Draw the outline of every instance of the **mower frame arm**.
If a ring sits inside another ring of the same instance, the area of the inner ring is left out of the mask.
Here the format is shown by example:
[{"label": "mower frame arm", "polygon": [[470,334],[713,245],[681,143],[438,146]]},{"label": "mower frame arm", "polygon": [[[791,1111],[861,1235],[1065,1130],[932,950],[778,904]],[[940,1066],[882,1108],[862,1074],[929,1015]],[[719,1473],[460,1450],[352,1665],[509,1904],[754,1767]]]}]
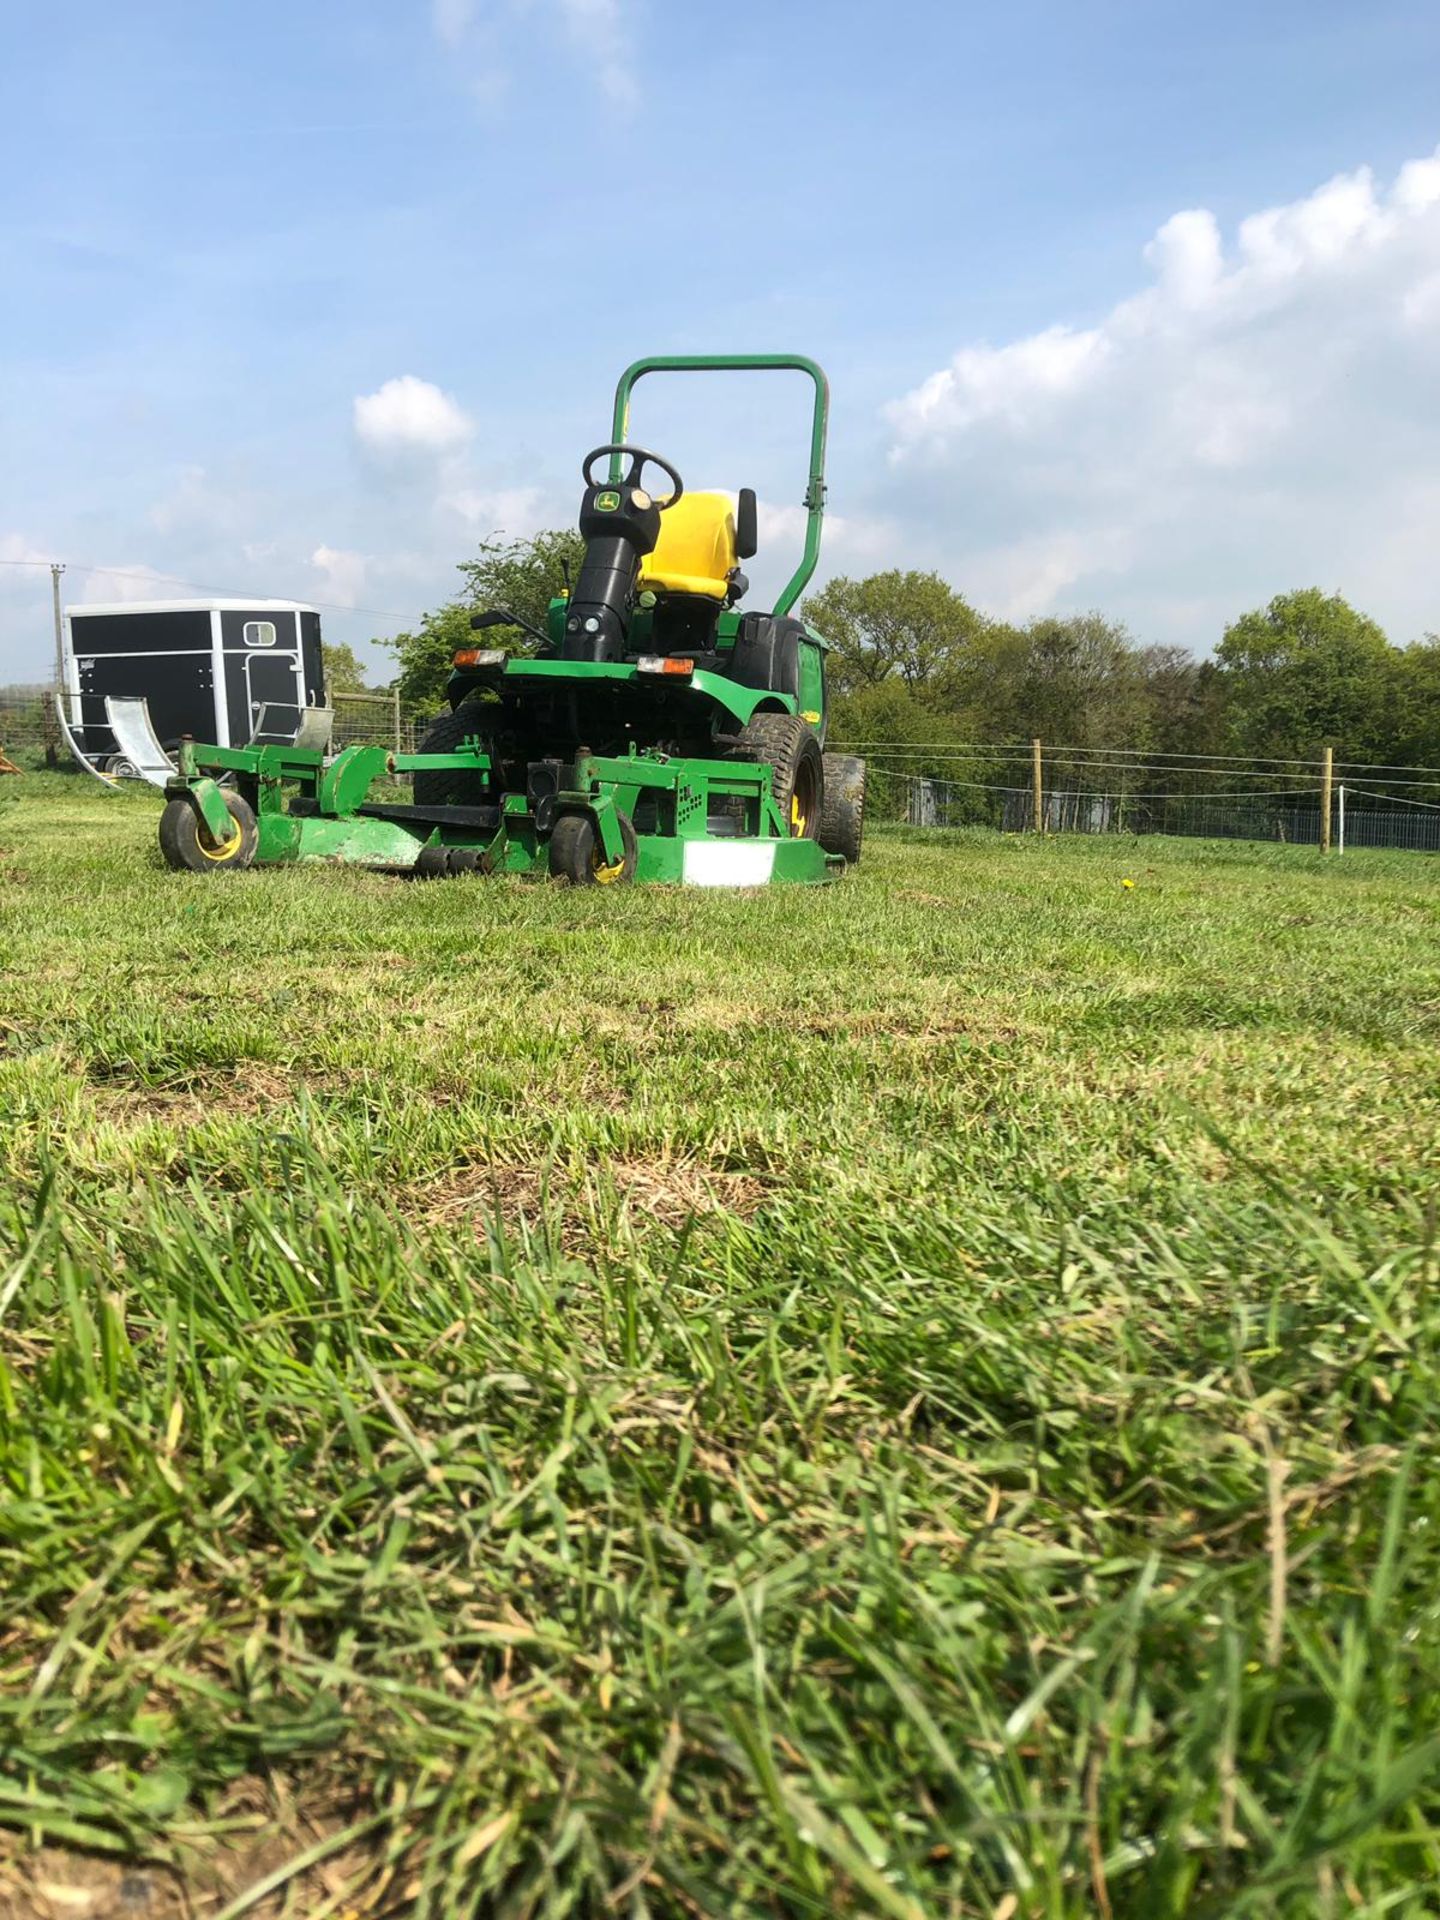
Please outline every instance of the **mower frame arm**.
[{"label": "mower frame arm", "polygon": [[[828,379],[819,364],[807,356],[780,354],[647,356],[631,364],[621,376],[616,390],[612,437],[618,444],[627,442],[631,393],[639,379],[652,372],[778,371],[801,372],[813,382],[814,394],[808,481],[803,503],[808,513],[802,559],[774,606],[774,615],[788,614],[813,575],[819,556],[826,489],[824,475],[829,405]],[[619,457],[612,456],[610,479],[613,485],[619,482]]]}]

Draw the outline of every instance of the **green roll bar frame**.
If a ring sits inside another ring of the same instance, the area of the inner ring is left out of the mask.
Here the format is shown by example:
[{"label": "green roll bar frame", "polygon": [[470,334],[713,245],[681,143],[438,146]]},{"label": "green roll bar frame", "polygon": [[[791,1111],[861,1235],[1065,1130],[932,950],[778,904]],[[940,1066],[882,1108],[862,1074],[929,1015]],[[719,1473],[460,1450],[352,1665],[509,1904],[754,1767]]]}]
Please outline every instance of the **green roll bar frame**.
[{"label": "green roll bar frame", "polygon": [[[634,362],[623,372],[616,390],[612,435],[617,444],[627,441],[631,393],[638,380],[650,372],[777,371],[803,372],[813,382],[815,393],[807,487],[803,502],[808,515],[801,562],[772,609],[776,616],[788,613],[813,575],[819,556],[825,497],[824,469],[829,406],[829,386],[825,373],[814,359],[801,355],[739,354],[648,356]],[[610,477],[612,484],[620,483],[620,461],[612,455]]]}]

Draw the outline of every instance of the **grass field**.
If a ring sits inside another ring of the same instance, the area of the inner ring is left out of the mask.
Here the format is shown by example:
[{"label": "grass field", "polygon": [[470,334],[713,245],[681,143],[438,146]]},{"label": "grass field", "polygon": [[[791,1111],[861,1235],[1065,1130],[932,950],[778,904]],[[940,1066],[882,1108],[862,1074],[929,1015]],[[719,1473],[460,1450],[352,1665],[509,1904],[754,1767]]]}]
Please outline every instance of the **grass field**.
[{"label": "grass field", "polygon": [[202,1913],[929,1917],[1412,1916],[1440,1912],[1440,1331],[1435,1202],[1440,1183],[1440,864],[1417,857],[1171,842],[881,833],[844,886],[744,895],[401,880],[341,871],[171,876],[154,852],[154,801],[44,776],[0,783],[0,1475],[0,1824],[9,1829],[11,1912],[172,1911],[166,1876],[86,1879],[83,1849],[179,1866]]}]

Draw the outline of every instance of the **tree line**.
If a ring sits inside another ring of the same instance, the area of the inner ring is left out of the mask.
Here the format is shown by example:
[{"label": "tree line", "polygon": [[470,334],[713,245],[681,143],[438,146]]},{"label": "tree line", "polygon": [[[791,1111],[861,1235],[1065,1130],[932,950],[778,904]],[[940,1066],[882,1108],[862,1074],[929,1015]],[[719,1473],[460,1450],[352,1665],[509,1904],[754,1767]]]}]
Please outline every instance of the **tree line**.
[{"label": "tree line", "polygon": [[[802,602],[802,614],[830,643],[831,740],[893,754],[909,771],[943,776],[959,767],[961,745],[1011,746],[1038,736],[1050,745],[1157,761],[1186,754],[1315,761],[1327,743],[1349,762],[1440,767],[1440,636],[1394,645],[1377,623],[1339,596],[1312,587],[1286,593],[1232,621],[1207,660],[1176,646],[1147,644],[1101,612],[1041,616],[1018,624],[988,617],[936,572],[892,569],[858,579],[836,577]],[[454,649],[470,642],[469,614],[496,604],[537,626],[564,576],[577,572],[583,546],[577,533],[558,529],[520,540],[491,540],[462,567],[459,595],[390,641],[403,706],[416,717],[439,709]],[[507,644],[529,644],[518,632]]]}]

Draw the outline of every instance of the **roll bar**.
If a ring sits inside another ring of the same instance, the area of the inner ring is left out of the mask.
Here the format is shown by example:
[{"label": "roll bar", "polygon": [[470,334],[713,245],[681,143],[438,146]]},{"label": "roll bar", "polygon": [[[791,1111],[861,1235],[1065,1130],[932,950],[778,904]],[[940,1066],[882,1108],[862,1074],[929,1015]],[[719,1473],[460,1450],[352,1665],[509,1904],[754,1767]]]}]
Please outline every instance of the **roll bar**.
[{"label": "roll bar", "polygon": [[[634,385],[646,374],[657,372],[694,372],[778,370],[800,372],[812,379],[815,393],[807,487],[803,503],[808,514],[801,562],[774,605],[775,615],[788,614],[814,573],[819,557],[825,496],[824,470],[829,404],[828,379],[818,363],[803,355],[765,354],[647,356],[631,364],[622,375],[616,390],[612,438],[621,444],[627,440],[630,400]],[[612,458],[611,481],[619,483],[618,458]]]}]

